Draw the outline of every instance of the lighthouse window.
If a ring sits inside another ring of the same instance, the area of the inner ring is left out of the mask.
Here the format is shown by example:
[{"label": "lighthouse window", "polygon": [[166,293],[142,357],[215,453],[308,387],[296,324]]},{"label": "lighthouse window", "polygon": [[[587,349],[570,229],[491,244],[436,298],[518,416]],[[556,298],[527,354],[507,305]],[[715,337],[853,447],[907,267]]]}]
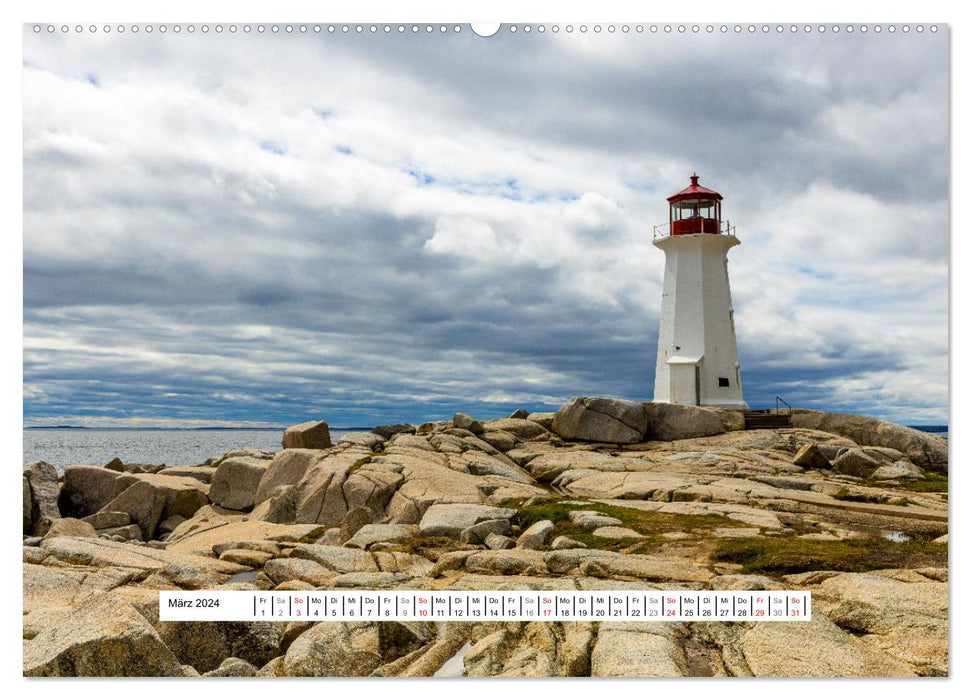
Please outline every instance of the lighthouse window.
[{"label": "lighthouse window", "polygon": [[729,379],[724,377],[719,377],[718,380],[718,386],[721,387],[729,387]]},{"label": "lighthouse window", "polygon": [[674,221],[694,218],[717,218],[717,213],[716,202],[709,200],[685,200],[672,206],[672,217]]}]

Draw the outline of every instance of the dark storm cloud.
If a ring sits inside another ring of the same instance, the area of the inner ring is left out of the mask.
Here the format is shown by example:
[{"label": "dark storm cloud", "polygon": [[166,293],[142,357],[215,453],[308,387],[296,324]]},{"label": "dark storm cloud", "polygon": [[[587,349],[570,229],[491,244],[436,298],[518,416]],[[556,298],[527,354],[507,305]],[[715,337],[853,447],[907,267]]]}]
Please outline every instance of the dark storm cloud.
[{"label": "dark storm cloud", "polygon": [[731,269],[746,399],[769,406],[780,392],[797,404],[862,411],[910,422],[943,422],[947,408],[947,62],[945,37],[498,36],[488,41],[462,36],[232,37],[25,37],[24,330],[25,418],[29,423],[284,423],[319,416],[343,425],[443,417],[460,407],[495,417],[515,407],[552,408],[576,393],[651,398],[663,256],[650,246],[650,225],[666,218],[664,196],[682,187],[691,169],[726,195],[726,214],[743,227]]}]

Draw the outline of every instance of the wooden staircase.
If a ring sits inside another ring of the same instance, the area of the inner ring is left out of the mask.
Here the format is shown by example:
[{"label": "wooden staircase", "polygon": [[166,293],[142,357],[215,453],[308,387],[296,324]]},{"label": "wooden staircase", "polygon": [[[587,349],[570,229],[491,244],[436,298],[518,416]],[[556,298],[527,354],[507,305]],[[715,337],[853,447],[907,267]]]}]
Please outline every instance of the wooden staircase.
[{"label": "wooden staircase", "polygon": [[744,411],[745,425],[746,430],[762,429],[781,428],[791,427],[791,415],[788,413],[782,413],[772,412],[771,409],[760,409]]}]

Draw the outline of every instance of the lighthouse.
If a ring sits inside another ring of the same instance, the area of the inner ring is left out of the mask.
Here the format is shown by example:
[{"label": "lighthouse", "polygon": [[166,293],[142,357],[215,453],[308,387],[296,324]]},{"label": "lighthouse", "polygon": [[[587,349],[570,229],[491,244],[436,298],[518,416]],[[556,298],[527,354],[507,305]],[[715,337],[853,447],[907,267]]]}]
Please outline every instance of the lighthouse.
[{"label": "lighthouse", "polygon": [[654,402],[747,409],[743,397],[728,271],[727,251],[739,243],[732,225],[722,222],[722,195],[698,184],[698,174],[692,174],[689,186],[668,198],[670,219],[667,224],[654,227],[654,244],[665,253],[665,264],[654,391]]}]

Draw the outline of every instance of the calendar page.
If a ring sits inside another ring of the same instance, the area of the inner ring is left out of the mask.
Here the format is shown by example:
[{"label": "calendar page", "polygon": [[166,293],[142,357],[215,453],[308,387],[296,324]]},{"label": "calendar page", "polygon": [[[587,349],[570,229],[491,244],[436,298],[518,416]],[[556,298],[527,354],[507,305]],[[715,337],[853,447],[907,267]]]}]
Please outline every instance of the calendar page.
[{"label": "calendar page", "polygon": [[685,21],[400,21],[328,21],[324,4],[308,22],[283,12],[277,21],[117,21],[50,18],[23,24],[23,675],[29,677],[309,677],[554,678],[936,677],[948,675],[949,385],[949,25],[930,22],[743,22]]}]

